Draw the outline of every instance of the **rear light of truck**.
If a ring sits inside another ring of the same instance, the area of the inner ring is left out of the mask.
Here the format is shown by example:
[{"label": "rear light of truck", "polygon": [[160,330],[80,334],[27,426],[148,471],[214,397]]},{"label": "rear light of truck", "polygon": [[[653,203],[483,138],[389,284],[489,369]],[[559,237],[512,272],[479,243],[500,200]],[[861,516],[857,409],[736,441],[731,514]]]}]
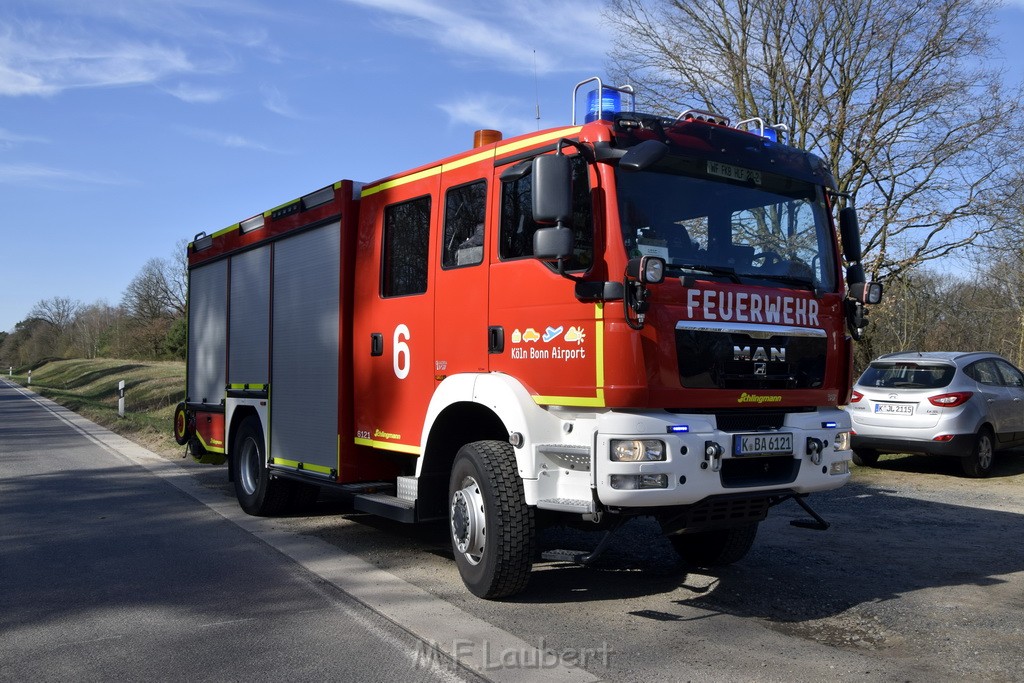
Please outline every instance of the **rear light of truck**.
[{"label": "rear light of truck", "polygon": [[947,408],[961,405],[971,398],[974,392],[953,392],[934,396],[928,398],[929,402],[935,406]]}]

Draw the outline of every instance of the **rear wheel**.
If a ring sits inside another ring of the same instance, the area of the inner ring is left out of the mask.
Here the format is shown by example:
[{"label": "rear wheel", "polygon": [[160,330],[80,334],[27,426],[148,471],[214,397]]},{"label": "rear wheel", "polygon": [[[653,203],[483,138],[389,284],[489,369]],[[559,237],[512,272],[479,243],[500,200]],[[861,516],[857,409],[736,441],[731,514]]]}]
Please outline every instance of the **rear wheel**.
[{"label": "rear wheel", "polygon": [[281,479],[272,478],[266,464],[264,438],[260,420],[254,414],[245,418],[237,430],[233,443],[231,463],[236,494],[241,508],[250,515],[263,516],[271,516],[281,513],[289,502],[291,491],[291,482]]},{"label": "rear wheel", "polygon": [[523,485],[516,468],[514,452],[510,444],[497,441],[481,441],[464,445],[457,454],[450,477],[449,494],[449,531],[456,563],[465,585],[476,596],[488,599],[507,597],[522,591],[527,584],[533,560],[535,535],[534,510],[526,505]]},{"label": "rear wheel", "polygon": [[740,526],[694,533],[673,535],[668,537],[679,556],[689,564],[700,567],[726,566],[740,560],[747,554],[754,542],[759,522],[756,522]]},{"label": "rear wheel", "polygon": [[961,458],[961,463],[964,473],[970,477],[981,478],[990,476],[994,460],[994,440],[992,432],[988,427],[982,427],[976,436],[974,445],[970,454]]},{"label": "rear wheel", "polygon": [[872,467],[876,465],[879,458],[879,454],[877,451],[866,449],[857,449],[853,451],[852,459],[855,465],[866,467]]},{"label": "rear wheel", "polygon": [[174,436],[175,440],[178,445],[186,445],[191,439],[195,432],[194,416],[188,411],[185,403],[181,402],[176,406],[174,417]]}]

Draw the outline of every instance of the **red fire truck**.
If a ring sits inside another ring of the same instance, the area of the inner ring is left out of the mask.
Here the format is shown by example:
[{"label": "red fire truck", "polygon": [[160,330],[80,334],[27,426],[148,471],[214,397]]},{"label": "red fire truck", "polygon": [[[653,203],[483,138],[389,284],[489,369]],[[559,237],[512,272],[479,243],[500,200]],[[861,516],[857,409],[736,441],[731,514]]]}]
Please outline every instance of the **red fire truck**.
[{"label": "red fire truck", "polygon": [[610,531],[638,514],[655,518],[683,559],[701,566],[734,562],[747,552],[770,506],[793,499],[814,517],[809,526],[828,526],[803,500],[808,493],[837,488],[849,479],[849,418],[839,407],[851,396],[852,344],[882,288],[864,278],[854,210],[838,210],[841,240],[832,221],[835,181],[821,159],[783,143],[784,128],[692,110],[668,118],[636,112],[632,87],[608,87],[595,77],[574,88],[572,125],[503,140],[497,131],[478,131],[473,149],[372,183],[340,181],[211,234],[199,233],[189,247],[189,328],[186,400],[175,413],[175,437],[203,462],[226,463],[242,509],[253,515],[273,515],[330,487],[351,494],[354,508],[407,522],[447,519],[457,567],[470,592],[485,598],[507,597],[524,589],[535,557],[535,535],[540,519],[584,523]]}]

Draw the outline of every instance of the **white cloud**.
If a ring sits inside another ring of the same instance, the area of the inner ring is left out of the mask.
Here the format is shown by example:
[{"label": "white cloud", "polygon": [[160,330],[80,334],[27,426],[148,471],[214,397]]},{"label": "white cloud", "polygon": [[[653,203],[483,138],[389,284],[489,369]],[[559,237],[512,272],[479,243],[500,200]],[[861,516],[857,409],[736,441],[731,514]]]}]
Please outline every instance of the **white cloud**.
[{"label": "white cloud", "polygon": [[185,83],[179,83],[178,85],[165,89],[166,92],[176,98],[188,103],[207,104],[218,102],[226,98],[225,92],[219,89],[192,85]]},{"label": "white cloud", "polygon": [[212,143],[222,147],[238,149],[244,149],[265,152],[280,153],[269,146],[238,134],[190,127],[180,127],[181,131],[190,137],[198,140]]},{"label": "white cloud", "polygon": [[170,75],[190,72],[196,69],[182,50],[157,44],[126,40],[108,41],[88,36],[65,33],[36,24],[20,25],[17,33],[10,27],[0,37],[0,96],[50,95],[72,88],[121,86],[151,83]]},{"label": "white cloud", "polygon": [[472,94],[460,100],[437,105],[450,116],[451,123],[467,125],[477,129],[486,128],[500,130],[506,138],[538,129],[536,119],[529,118],[529,113],[524,107],[522,100],[488,94]]},{"label": "white cloud", "polygon": [[1,164],[0,169],[0,185],[14,185],[40,188],[59,187],[66,190],[69,184],[94,185],[123,185],[124,181],[98,174],[86,173],[34,164]]},{"label": "white cloud", "polygon": [[263,100],[263,105],[268,111],[290,119],[299,119],[303,118],[293,109],[288,100],[286,95],[274,86],[264,85],[260,87]]},{"label": "white cloud", "polygon": [[600,16],[600,7],[591,2],[574,1],[559,3],[525,0],[517,2],[442,2],[438,0],[338,0],[388,13],[386,27],[394,32],[427,40],[453,53],[489,61],[492,66],[519,73],[570,71],[591,68],[602,61],[608,45]]},{"label": "white cloud", "polygon": [[0,127],[0,146],[8,146],[25,143],[48,143],[50,140],[36,136],[29,136],[17,134]]}]

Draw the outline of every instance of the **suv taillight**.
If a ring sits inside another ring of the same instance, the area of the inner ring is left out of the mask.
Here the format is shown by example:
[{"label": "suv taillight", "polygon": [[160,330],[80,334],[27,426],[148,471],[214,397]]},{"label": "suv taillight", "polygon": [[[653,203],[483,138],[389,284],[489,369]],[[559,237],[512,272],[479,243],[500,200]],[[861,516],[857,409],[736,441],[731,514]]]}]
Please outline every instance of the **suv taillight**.
[{"label": "suv taillight", "polygon": [[851,393],[851,403],[856,403],[863,399],[864,395],[854,389]]},{"label": "suv taillight", "polygon": [[973,394],[973,392],[953,392],[929,397],[929,402],[938,407],[954,407],[964,404]]}]

